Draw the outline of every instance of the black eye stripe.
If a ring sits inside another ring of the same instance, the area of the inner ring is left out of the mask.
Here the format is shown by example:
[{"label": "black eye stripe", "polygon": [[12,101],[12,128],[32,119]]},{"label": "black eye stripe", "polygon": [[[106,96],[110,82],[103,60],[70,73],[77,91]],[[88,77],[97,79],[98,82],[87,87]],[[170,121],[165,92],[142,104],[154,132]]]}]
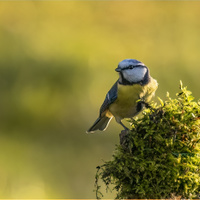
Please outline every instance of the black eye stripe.
[{"label": "black eye stripe", "polygon": [[121,70],[132,69],[136,67],[141,67],[141,65],[130,65],[126,67]]}]

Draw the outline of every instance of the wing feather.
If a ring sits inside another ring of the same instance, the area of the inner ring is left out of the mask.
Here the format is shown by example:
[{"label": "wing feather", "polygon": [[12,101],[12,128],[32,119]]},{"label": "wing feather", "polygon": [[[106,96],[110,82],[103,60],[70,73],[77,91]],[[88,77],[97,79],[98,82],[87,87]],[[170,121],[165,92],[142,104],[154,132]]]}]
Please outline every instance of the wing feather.
[{"label": "wing feather", "polygon": [[117,98],[117,93],[118,81],[116,81],[114,85],[112,87],[107,94],[105,99],[100,109],[100,117],[102,113],[108,109],[109,105],[113,103]]}]

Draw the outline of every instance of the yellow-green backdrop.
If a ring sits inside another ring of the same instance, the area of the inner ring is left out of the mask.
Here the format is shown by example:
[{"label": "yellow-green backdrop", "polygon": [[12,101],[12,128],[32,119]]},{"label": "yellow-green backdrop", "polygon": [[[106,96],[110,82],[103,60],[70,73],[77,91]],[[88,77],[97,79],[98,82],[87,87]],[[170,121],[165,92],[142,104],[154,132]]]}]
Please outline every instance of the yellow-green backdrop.
[{"label": "yellow-green backdrop", "polygon": [[155,95],[164,98],[167,91],[173,96],[177,93],[180,79],[193,93],[197,100],[200,96],[200,20],[200,2],[190,1],[0,1],[0,8],[0,198],[95,198],[93,191],[94,179],[96,171],[96,166],[102,164],[102,160],[109,160],[119,140],[119,134],[121,127],[113,121],[105,132],[88,135],[85,132],[98,116],[98,110],[107,92],[118,77],[114,70],[120,61],[126,58],[135,58],[145,63],[151,69],[151,74],[159,83],[159,89]]}]

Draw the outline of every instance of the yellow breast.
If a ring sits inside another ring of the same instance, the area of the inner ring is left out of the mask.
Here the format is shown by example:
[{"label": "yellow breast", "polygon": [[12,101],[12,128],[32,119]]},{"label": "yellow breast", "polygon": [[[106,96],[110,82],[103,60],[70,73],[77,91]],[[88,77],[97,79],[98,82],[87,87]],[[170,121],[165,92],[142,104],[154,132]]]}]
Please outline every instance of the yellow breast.
[{"label": "yellow breast", "polygon": [[144,86],[139,85],[141,84],[128,85],[124,85],[118,84],[118,93],[117,98],[114,103],[110,105],[109,108],[110,113],[108,111],[108,114],[113,113],[111,114],[117,119],[115,120],[120,120],[124,118],[128,118],[133,117],[137,114],[137,104],[139,99],[141,99],[146,102],[149,102],[154,94],[158,86],[157,81],[153,79],[151,79],[150,83]]}]

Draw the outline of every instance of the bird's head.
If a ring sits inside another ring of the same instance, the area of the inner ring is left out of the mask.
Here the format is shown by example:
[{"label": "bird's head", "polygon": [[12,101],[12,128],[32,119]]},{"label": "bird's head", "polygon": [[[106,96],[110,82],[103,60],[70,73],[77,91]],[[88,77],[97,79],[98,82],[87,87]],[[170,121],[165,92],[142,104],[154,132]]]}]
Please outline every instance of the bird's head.
[{"label": "bird's head", "polygon": [[134,83],[139,83],[142,85],[144,85],[148,83],[150,78],[149,71],[147,67],[141,62],[137,60],[133,59],[125,59],[118,64],[118,68],[115,69],[115,71],[119,72],[119,76],[120,76],[119,80],[120,84],[129,85],[136,84]]}]

